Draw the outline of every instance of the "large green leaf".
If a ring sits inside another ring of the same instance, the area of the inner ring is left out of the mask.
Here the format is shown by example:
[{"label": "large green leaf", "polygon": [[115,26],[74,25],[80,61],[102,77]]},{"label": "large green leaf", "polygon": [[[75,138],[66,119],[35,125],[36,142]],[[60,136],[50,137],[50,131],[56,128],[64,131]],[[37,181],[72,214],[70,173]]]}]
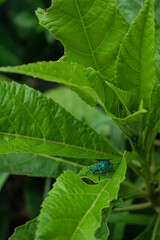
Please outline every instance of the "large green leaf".
[{"label": "large green leaf", "polygon": [[[87,69],[80,65],[74,63],[62,62],[39,62],[30,64],[12,67],[4,67],[0,68],[0,71],[18,73],[29,75],[51,81],[54,81],[68,85],[70,87],[79,94],[79,96],[91,105],[97,104],[97,103],[101,104],[109,115],[113,118],[117,120],[116,122],[123,132],[129,136],[139,134],[139,130],[140,120],[145,111],[142,109],[137,111],[138,105],[134,94],[128,92],[120,89],[116,87],[112,84],[106,81],[93,69],[89,68]],[[135,112],[130,116],[130,111]]]},{"label": "large green leaf", "polygon": [[54,81],[60,83],[65,84],[71,88],[78,93],[80,97],[88,103],[88,104],[93,105],[99,104],[103,106],[107,113],[112,117],[124,117],[129,113],[129,109],[132,109],[133,103],[135,100],[135,96],[128,92],[117,88],[112,84],[106,81],[102,78],[98,72],[91,68],[86,68],[80,65],[75,63],[64,62],[40,62],[23,65],[12,67],[1,67],[0,71],[5,72],[9,72],[23,74],[43,79],[43,80]]},{"label": "large green leaf", "polygon": [[153,0],[146,0],[144,6],[139,14],[131,26],[122,43],[119,54],[117,63],[116,78],[116,83],[118,87],[131,92],[135,94],[138,100],[143,100],[145,109],[148,109],[149,107],[151,92],[153,87],[154,77],[154,64],[153,55],[154,33],[154,15]]},{"label": "large green leaf", "polygon": [[95,130],[109,140],[110,143],[118,149],[122,151],[124,150],[125,138],[123,134],[115,124],[112,119],[105,114],[104,111],[96,107],[91,107],[82,100],[80,98],[76,93],[65,87],[58,87],[60,88],[55,88],[50,90],[45,93],[45,96],[50,97],[56,102],[66,109],[69,112],[74,116],[80,120],[85,122],[95,129]]},{"label": "large green leaf", "polygon": [[9,154],[0,154],[0,172],[8,173],[13,174],[18,174],[31,176],[40,177],[48,177],[55,178],[59,176],[62,172],[69,169],[74,171],[76,173],[84,167],[90,165],[97,162],[94,161],[96,160],[88,159],[75,159],[45,155],[32,154],[26,153],[25,154],[21,153],[11,153]]},{"label": "large green leaf", "polygon": [[105,1],[97,0],[93,1],[87,0],[80,0],[71,1],[73,0],[68,0],[66,5],[65,1],[59,0],[53,0],[50,8],[45,11],[41,9],[37,9],[36,13],[39,19],[41,25],[48,29],[54,36],[54,37],[62,42],[65,48],[65,56],[63,59],[70,61],[76,62],[83,65],[87,67],[93,67],[103,75],[107,77],[113,77],[116,57],[123,37],[125,32],[125,27],[123,22],[117,10],[116,0],[103,0]]},{"label": "large green leaf", "polygon": [[14,234],[8,239],[11,240],[34,240],[35,238],[35,233],[37,225],[37,220],[36,218],[32,220],[23,225],[20,226],[16,228]]},{"label": "large green leaf", "polygon": [[[53,62],[49,61],[51,62],[40,62],[23,65],[12,67],[2,67],[1,66],[0,71],[5,72],[17,73],[35,77],[38,78],[49,81],[53,81],[68,85],[68,86],[72,88],[90,105],[103,104],[104,100],[104,90],[102,91],[103,84],[99,78],[98,79],[98,86],[96,87],[92,87],[92,83],[93,79],[89,76],[85,68],[77,64],[64,62]],[[98,95],[97,91],[101,91],[101,97],[97,96]],[[96,92],[94,89],[92,88],[96,88]],[[92,71],[90,73],[92,76]]]},{"label": "large green leaf", "polygon": [[36,240],[44,240],[59,239],[59,240],[90,239],[91,240],[96,239],[94,235],[95,231],[100,226],[101,220],[100,214],[102,209],[109,206],[110,202],[117,197],[117,194],[119,189],[119,185],[125,177],[126,166],[125,159],[123,160],[114,174],[112,179],[108,179],[103,180],[95,185],[89,185],[84,182],[77,176],[71,171],[67,171],[56,180],[58,181],[54,184],[54,188],[50,191],[49,195],[46,199],[43,204],[43,208],[40,214],[38,227],[36,233]]},{"label": "large green leaf", "polygon": [[26,86],[15,83],[0,82],[0,113],[1,117],[0,122],[0,153],[23,153],[44,154],[78,158],[114,158],[120,155],[119,153],[105,141],[105,139],[84,123],[77,120],[51,99],[48,99],[40,93]]}]

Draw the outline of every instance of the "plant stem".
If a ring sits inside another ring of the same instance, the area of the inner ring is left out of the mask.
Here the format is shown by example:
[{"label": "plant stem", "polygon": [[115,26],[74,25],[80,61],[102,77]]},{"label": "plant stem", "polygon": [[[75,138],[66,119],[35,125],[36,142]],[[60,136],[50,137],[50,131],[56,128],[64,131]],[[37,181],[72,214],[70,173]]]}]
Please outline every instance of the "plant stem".
[{"label": "plant stem", "polygon": [[156,234],[160,221],[160,213],[159,213],[156,220],[153,231],[151,240],[155,240],[156,238]]},{"label": "plant stem", "polygon": [[152,206],[151,202],[148,202],[140,204],[135,204],[121,208],[115,208],[114,211],[123,211],[136,210],[140,210],[152,207]]}]

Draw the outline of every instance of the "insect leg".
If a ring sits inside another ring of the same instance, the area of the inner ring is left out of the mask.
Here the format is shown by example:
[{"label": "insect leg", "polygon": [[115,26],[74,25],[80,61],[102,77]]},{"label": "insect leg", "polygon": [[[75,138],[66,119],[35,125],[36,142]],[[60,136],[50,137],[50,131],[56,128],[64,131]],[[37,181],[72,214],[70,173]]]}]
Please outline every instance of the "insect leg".
[{"label": "insect leg", "polygon": [[87,176],[87,174],[91,171],[93,170],[91,169],[84,175],[80,175],[83,176]]},{"label": "insect leg", "polygon": [[100,177],[103,172],[101,172],[98,179],[100,182]]}]

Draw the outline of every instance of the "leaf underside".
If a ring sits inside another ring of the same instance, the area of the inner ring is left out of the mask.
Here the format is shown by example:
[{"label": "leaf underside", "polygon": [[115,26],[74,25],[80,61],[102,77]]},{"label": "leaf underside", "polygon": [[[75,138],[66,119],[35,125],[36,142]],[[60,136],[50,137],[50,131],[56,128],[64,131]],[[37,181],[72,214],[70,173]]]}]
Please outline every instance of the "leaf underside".
[{"label": "leaf underside", "polygon": [[0,71],[7,72],[23,74],[34,77],[49,81],[57,82],[66,85],[76,92],[85,102],[92,106],[98,104],[100,104],[111,117],[116,117],[122,118],[129,114],[130,109],[134,112],[134,100],[135,96],[133,94],[115,87],[114,85],[106,81],[98,72],[91,68],[86,68],[78,64],[74,63],[65,62],[61,61],[62,62],[55,62],[52,61],[48,62],[40,62],[23,65],[12,67],[1,67]]},{"label": "leaf underside", "polygon": [[14,174],[20,174],[37,177],[46,177],[55,178],[59,176],[63,171],[68,170],[72,170],[76,173],[84,167],[92,164],[96,164],[96,161],[91,159],[76,159],[60,157],[50,156],[46,154],[42,154],[20,153],[12,153],[8,154],[0,154],[0,172]]}]

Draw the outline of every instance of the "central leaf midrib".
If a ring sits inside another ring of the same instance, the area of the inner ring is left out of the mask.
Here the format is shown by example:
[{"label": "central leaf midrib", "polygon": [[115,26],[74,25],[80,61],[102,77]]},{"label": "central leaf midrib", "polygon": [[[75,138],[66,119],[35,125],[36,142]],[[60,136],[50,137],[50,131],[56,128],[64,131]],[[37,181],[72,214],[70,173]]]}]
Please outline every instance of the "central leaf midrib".
[{"label": "central leaf midrib", "polygon": [[[141,91],[142,81],[143,81],[141,76],[142,62],[142,53],[143,45],[144,37],[144,33],[146,22],[147,17],[148,13],[148,10],[147,13],[145,17],[143,29],[142,33],[141,44],[140,58],[139,65],[139,79],[140,81],[139,82],[138,95],[140,99],[144,99],[141,97]],[[149,9],[149,6],[148,7]]]},{"label": "central leaf midrib", "polygon": [[[97,196],[95,200],[93,202],[91,206],[86,213],[82,218],[78,225],[77,226],[74,232],[73,233],[72,238],[71,236],[71,240],[73,240],[76,233],[79,228],[80,230],[80,227],[83,222],[88,215],[91,211],[95,205],[95,204],[98,200],[103,192],[106,188],[109,183],[109,181],[108,181]],[[107,203],[106,204],[107,206]]]},{"label": "central leaf midrib", "polygon": [[101,72],[96,59],[92,46],[87,32],[85,26],[82,15],[79,8],[77,1],[78,0],[75,0],[76,7],[81,21],[85,36],[87,40],[90,50],[92,56],[95,64],[97,68],[97,69],[100,73],[101,75]]},{"label": "central leaf midrib", "polygon": [[[87,148],[79,146],[74,146],[76,145],[69,144],[62,142],[61,142],[50,140],[43,138],[43,139],[36,137],[27,136],[18,134],[10,133],[0,132],[0,134],[5,135],[12,136],[20,138],[30,139],[39,141],[51,143],[55,144],[69,147],[79,149],[86,151],[95,152],[93,153],[98,153],[102,154],[106,156],[106,155],[109,156],[116,157],[118,156],[110,153],[104,153],[106,152],[99,151],[92,149]],[[1,147],[1,143],[0,145]]]},{"label": "central leaf midrib", "polygon": [[71,165],[78,167],[79,167],[83,168],[87,166],[85,165],[83,165],[75,162],[69,161],[68,160],[57,157],[44,154],[37,154],[37,156],[41,156],[47,158],[55,160],[53,161],[61,162]]}]

